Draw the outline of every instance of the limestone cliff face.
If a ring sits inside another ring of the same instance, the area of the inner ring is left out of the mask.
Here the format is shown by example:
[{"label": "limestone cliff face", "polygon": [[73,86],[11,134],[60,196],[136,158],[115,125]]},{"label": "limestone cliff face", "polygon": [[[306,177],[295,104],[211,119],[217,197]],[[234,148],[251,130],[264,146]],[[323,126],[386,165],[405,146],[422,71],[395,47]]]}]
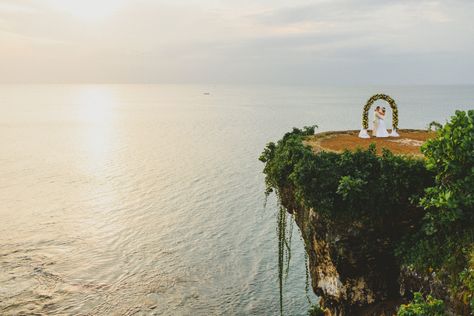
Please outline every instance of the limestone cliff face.
[{"label": "limestone cliff face", "polygon": [[409,229],[414,224],[405,218],[391,219],[378,225],[369,225],[361,221],[339,221],[335,222],[321,216],[314,209],[306,209],[296,204],[292,199],[291,190],[286,190],[282,197],[282,202],[289,212],[294,214],[296,222],[302,233],[309,259],[309,267],[314,292],[322,298],[322,305],[330,311],[331,315],[394,315],[397,306],[402,302],[399,283],[400,269],[396,259],[393,254],[392,243],[402,231]]},{"label": "limestone cliff face", "polygon": [[444,300],[447,304],[449,315],[472,315],[468,305],[450,297],[446,285],[433,274],[422,275],[410,269],[402,268],[394,255],[394,246],[402,236],[416,229],[422,215],[415,209],[408,210],[396,218],[388,218],[381,222],[370,224],[361,220],[330,220],[320,215],[315,209],[301,207],[294,199],[290,187],[280,191],[281,202],[288,212],[292,213],[301,232],[309,259],[309,268],[314,293],[321,298],[321,305],[328,310],[330,316],[385,315],[396,315],[396,311],[400,304],[406,302],[409,294],[418,291],[432,294]]}]

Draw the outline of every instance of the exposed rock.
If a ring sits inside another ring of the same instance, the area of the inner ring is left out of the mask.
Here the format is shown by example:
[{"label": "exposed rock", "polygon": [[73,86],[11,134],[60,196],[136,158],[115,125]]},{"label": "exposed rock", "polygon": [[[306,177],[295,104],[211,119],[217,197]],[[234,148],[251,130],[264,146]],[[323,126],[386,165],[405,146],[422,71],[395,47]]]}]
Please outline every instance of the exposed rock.
[{"label": "exposed rock", "polygon": [[410,226],[409,222],[401,220],[399,225],[393,225],[389,231],[385,225],[382,230],[374,226],[368,226],[362,222],[354,221],[333,222],[321,216],[312,209],[307,209],[297,206],[292,199],[290,190],[285,190],[286,196],[282,198],[282,203],[295,217],[296,222],[302,233],[309,259],[309,268],[314,292],[321,297],[321,304],[328,309],[331,315],[393,315],[397,307],[402,301],[398,279],[400,272],[399,265],[394,257],[391,240],[398,230],[407,229],[400,226]]},{"label": "exposed rock", "polygon": [[281,202],[294,217],[301,232],[309,259],[309,269],[314,293],[321,298],[321,305],[325,307],[331,316],[362,315],[386,316],[395,314],[399,305],[407,301],[407,294],[415,292],[432,293],[435,297],[442,298],[448,305],[450,315],[471,315],[468,306],[451,298],[445,285],[434,273],[422,275],[407,268],[401,268],[393,253],[392,245],[405,233],[414,227],[414,223],[419,222],[419,216],[415,215],[412,210],[407,210],[406,216],[393,220],[390,224],[386,222],[379,225],[368,225],[360,221],[341,221],[335,222],[321,216],[314,209],[306,209],[298,205],[293,199],[291,191],[287,188],[282,196]]}]

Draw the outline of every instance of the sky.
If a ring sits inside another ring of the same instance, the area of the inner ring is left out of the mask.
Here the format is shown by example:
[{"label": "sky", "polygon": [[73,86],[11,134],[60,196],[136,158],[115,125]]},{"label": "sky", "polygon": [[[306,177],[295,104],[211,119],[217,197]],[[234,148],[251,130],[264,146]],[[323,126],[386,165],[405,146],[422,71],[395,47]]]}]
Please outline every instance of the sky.
[{"label": "sky", "polygon": [[0,83],[178,83],[275,84],[474,84],[474,0],[435,1],[341,0],[177,0],[0,0]]}]

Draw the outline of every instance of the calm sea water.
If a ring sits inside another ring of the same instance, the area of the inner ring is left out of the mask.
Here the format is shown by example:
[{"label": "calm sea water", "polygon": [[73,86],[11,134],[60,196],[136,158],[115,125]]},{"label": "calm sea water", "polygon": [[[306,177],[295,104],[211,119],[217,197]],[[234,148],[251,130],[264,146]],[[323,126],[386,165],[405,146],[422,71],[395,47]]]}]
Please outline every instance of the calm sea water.
[{"label": "calm sea water", "polygon": [[[277,251],[275,198],[271,197],[264,210],[264,178],[261,172],[263,165],[257,159],[265,144],[280,137],[294,126],[318,124],[321,130],[360,129],[362,104],[373,94],[380,91],[392,95],[399,104],[400,128],[422,128],[433,120],[444,122],[456,109],[474,109],[474,86],[414,87],[354,87],[350,88],[261,86],[244,87],[220,86],[128,85],[62,85],[26,86],[0,85],[0,314],[7,314],[176,315],[270,315],[278,313]],[[285,309],[290,315],[306,314],[304,258],[302,244],[295,229],[291,268],[285,291]]]}]

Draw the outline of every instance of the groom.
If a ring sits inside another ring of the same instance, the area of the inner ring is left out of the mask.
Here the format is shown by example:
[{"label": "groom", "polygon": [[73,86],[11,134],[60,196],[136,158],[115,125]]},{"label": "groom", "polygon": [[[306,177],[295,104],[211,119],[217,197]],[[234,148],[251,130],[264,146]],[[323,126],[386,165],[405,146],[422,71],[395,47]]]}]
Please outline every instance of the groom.
[{"label": "groom", "polygon": [[380,106],[377,106],[374,111],[373,114],[373,124],[372,135],[375,136],[376,136],[376,131],[378,127],[378,118],[376,114],[380,109]]}]

